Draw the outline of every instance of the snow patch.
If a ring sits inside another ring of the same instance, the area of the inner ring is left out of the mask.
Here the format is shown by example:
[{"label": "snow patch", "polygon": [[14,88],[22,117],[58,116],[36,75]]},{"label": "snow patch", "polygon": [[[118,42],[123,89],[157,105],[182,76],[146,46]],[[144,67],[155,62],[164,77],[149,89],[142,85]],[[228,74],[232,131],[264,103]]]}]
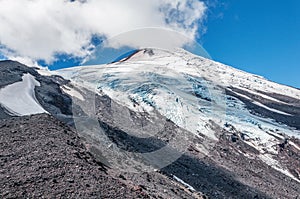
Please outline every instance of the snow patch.
[{"label": "snow patch", "polygon": [[293,142],[291,141],[288,142],[288,143],[298,150],[300,151],[300,147]]},{"label": "snow patch", "polygon": [[271,111],[274,112],[285,115],[292,116],[291,114],[281,111],[274,109],[262,104],[262,103],[255,101],[252,102],[252,103],[263,108]]},{"label": "snow patch", "polygon": [[80,100],[83,101],[84,101],[84,97],[77,91],[76,90],[65,85],[60,87],[62,91],[69,95],[73,97],[75,97]]},{"label": "snow patch", "polygon": [[39,68],[36,70],[40,75],[45,76],[52,76],[53,75],[51,71],[49,69],[45,68]]},{"label": "snow patch", "polygon": [[17,82],[12,84],[5,87],[0,90],[0,103],[3,107],[9,111],[11,115],[21,116],[42,113],[47,113],[47,111],[40,105],[35,96],[35,86],[40,86],[39,82],[35,80],[35,77],[30,74],[24,74],[21,82]]},{"label": "snow patch", "polygon": [[180,183],[190,190],[195,192],[196,191],[192,186],[185,182],[181,179],[174,175],[173,176],[173,177],[176,181]]},{"label": "snow patch", "polygon": [[243,90],[251,94],[262,97],[262,98],[267,99],[271,101],[283,104],[287,104],[288,106],[288,103],[284,102],[269,96],[262,94],[258,92],[257,92],[247,89],[241,87],[237,87],[238,89]]},{"label": "snow patch", "polygon": [[270,154],[263,154],[259,155],[259,158],[264,162],[276,170],[282,173],[291,178],[300,183],[300,180],[298,179],[293,175],[286,169],[282,168],[282,167],[278,161],[273,158],[272,158]]},{"label": "snow patch", "polygon": [[229,90],[233,93],[248,100],[252,101],[253,99],[243,94],[238,93],[229,88],[227,89]]}]

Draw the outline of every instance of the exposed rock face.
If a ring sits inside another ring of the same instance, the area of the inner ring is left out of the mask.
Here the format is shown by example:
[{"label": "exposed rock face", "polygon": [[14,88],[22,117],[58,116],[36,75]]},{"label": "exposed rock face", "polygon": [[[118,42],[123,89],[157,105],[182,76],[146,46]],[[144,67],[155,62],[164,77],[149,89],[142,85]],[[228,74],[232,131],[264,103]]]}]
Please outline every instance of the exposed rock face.
[{"label": "exposed rock face", "polygon": [[[238,98],[246,104],[247,108],[255,114],[261,116],[268,118],[272,118],[278,122],[280,122],[300,130],[300,100],[295,98],[290,97],[271,93],[266,93],[259,91],[256,92],[264,95],[269,96],[275,100],[282,101],[282,103],[277,102],[269,99],[266,99],[261,96],[236,88],[232,88],[230,89],[236,92],[234,93],[228,90],[227,91],[228,95],[234,96]],[[279,111],[289,114],[287,115],[281,114],[264,108],[252,102],[255,101],[254,100],[266,106]],[[241,96],[237,94],[243,94]]]},{"label": "exposed rock face", "polygon": [[4,109],[1,105],[0,108],[0,119],[3,119],[11,117],[10,116],[7,111],[6,109],[5,111],[5,107]]},{"label": "exposed rock face", "polygon": [[30,68],[18,62],[8,60],[6,61],[0,61],[0,88],[4,87],[5,86],[22,80],[22,77],[24,73],[29,73],[33,75],[33,76],[37,76],[39,74],[32,68]]},{"label": "exposed rock face", "polygon": [[[71,97],[63,93],[63,91],[59,88],[69,82],[61,77],[53,75],[54,76],[42,76],[33,68],[28,67],[20,63],[13,61],[0,61],[0,89],[6,86],[17,82],[22,81],[22,76],[27,73],[31,74],[41,85],[35,88],[35,96],[38,101],[46,111],[60,119],[66,122],[72,123],[72,120],[70,116],[72,116],[72,101]],[[5,118],[9,117],[8,111],[4,109],[0,105],[0,118]]]}]

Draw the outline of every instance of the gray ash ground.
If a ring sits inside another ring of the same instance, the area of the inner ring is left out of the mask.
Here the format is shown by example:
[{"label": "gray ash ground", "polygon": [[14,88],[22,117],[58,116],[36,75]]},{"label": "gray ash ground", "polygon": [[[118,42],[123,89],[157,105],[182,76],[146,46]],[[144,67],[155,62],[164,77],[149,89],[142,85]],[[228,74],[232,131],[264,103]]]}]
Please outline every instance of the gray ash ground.
[{"label": "gray ash ground", "polygon": [[42,197],[51,198],[55,197],[100,198],[141,198],[146,196],[123,183],[119,180],[111,177],[106,173],[106,169],[101,163],[97,162],[87,150],[76,134],[70,128],[48,115],[44,114],[25,117],[13,118],[0,121],[0,198],[35,198]]}]

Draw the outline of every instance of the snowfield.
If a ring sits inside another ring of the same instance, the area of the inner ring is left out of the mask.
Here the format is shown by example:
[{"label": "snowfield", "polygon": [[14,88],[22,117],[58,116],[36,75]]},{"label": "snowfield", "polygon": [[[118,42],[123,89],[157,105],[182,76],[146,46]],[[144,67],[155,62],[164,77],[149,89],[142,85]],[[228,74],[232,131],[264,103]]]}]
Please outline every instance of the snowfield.
[{"label": "snowfield", "polygon": [[36,114],[41,113],[47,113],[47,111],[40,105],[35,96],[35,92],[34,89],[36,86],[40,86],[40,83],[30,74],[24,74],[21,82],[17,82],[0,89],[0,104],[7,110],[8,110],[10,115],[20,116]]}]

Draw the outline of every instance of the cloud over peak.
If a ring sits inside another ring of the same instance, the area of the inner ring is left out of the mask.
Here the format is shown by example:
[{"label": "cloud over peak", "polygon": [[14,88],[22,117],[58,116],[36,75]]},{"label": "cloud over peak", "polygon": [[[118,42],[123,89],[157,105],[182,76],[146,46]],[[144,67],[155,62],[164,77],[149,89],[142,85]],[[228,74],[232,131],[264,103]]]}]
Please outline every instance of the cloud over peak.
[{"label": "cloud over peak", "polygon": [[55,60],[56,54],[66,54],[74,57],[87,58],[93,51],[95,44],[92,40],[95,35],[104,38],[110,38],[125,32],[137,29],[151,27],[158,27],[171,29],[179,32],[191,38],[196,37],[200,22],[204,19],[206,7],[204,3],[198,0],[95,0],[81,0],[77,1],[57,0],[18,0],[14,1],[8,0],[0,0],[0,53],[8,58],[17,59],[30,60],[34,62],[38,60],[44,60],[49,63]]}]

